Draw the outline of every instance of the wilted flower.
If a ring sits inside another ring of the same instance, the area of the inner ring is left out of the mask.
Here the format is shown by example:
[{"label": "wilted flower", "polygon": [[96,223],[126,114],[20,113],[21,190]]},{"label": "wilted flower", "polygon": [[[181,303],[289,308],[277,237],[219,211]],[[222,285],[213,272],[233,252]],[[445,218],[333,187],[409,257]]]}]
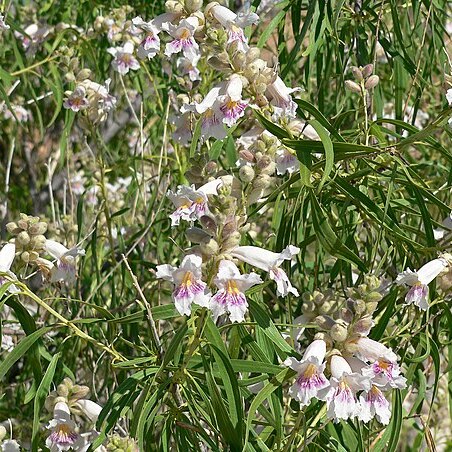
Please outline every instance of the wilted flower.
[{"label": "wilted flower", "polygon": [[268,272],[271,279],[275,281],[277,285],[277,293],[282,296],[286,296],[291,293],[298,297],[299,294],[297,289],[292,286],[285,272],[280,267],[284,260],[290,260],[301,251],[300,249],[294,246],[290,245],[281,252],[277,253],[257,247],[251,246],[240,246],[235,248],[231,251],[231,255],[249,264]]},{"label": "wilted flower", "polygon": [[219,265],[218,273],[214,281],[219,290],[211,299],[210,306],[215,320],[224,313],[229,312],[229,317],[232,322],[240,322],[244,321],[244,316],[247,310],[248,304],[244,292],[254,285],[262,283],[260,276],[255,273],[246,274],[242,275],[237,267],[232,261],[226,260],[222,260]]},{"label": "wilted flower", "polygon": [[438,258],[429,262],[423,266],[417,271],[413,271],[408,268],[408,269],[397,276],[396,283],[399,285],[404,285],[411,286],[411,288],[405,296],[405,301],[409,304],[413,303],[421,309],[426,311],[428,307],[428,298],[429,290],[428,285],[441,273],[447,268],[448,264],[444,258]]},{"label": "wilted flower", "polygon": [[130,69],[133,70],[137,70],[140,68],[140,64],[133,54],[134,50],[134,46],[133,42],[129,41],[124,44],[124,47],[113,47],[106,50],[114,57],[112,64],[113,69],[120,73],[122,76],[128,73]]},{"label": "wilted flower", "polygon": [[180,314],[189,316],[191,313],[191,305],[193,302],[203,307],[208,307],[211,294],[208,290],[206,284],[201,280],[202,276],[202,257],[193,254],[184,257],[180,267],[177,268],[167,264],[157,266],[157,270],[156,277],[171,281],[175,286],[172,296],[177,310]]},{"label": "wilted flower", "polygon": [[290,357],[285,360],[284,364],[297,372],[297,378],[293,386],[290,388],[289,393],[292,397],[299,401],[301,406],[309,405],[312,398],[317,397],[318,391],[326,388],[330,385],[324,374],[325,366],[324,360],[326,352],[326,343],[322,340],[314,340],[307,348],[300,362],[294,358]]},{"label": "wilted flower", "polygon": [[180,185],[176,193],[175,193],[170,190],[167,195],[176,207],[176,211],[170,215],[173,227],[179,224],[180,220],[193,221],[208,213],[208,195],[217,195],[217,190],[222,183],[220,179],[216,179],[210,182],[209,182],[197,189],[196,190],[193,184],[192,187]]}]

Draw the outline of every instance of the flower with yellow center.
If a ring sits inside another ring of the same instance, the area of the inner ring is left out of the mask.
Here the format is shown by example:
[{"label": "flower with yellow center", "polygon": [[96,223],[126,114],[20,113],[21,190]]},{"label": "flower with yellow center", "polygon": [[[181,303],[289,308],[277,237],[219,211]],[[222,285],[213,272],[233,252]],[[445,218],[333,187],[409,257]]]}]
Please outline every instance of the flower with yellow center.
[{"label": "flower with yellow center", "polygon": [[224,313],[229,313],[230,322],[240,322],[244,321],[244,317],[247,310],[248,304],[246,300],[245,291],[254,285],[262,282],[261,278],[255,273],[246,274],[242,275],[237,267],[232,261],[226,260],[222,260],[219,265],[218,273],[214,281],[219,290],[211,299],[210,306],[215,320]]}]

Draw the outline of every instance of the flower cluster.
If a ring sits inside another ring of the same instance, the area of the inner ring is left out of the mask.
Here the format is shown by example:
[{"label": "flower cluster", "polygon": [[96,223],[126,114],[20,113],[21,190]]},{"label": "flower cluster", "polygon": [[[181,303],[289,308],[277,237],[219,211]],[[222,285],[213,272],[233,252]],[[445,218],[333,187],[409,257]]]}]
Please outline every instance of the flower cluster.
[{"label": "flower cluster", "polygon": [[[382,297],[381,293],[377,291],[379,284],[375,277],[371,277],[356,289],[349,289],[349,298],[343,302],[328,303],[324,314],[317,316],[315,320],[321,332],[317,333],[314,340],[307,348],[301,360],[290,357],[284,363],[297,372],[297,378],[289,393],[303,406],[310,404],[313,398],[327,402],[327,416],[336,421],[357,418],[367,423],[375,417],[381,424],[388,424],[391,416],[390,404],[384,394],[395,388],[404,388],[407,380],[401,375],[397,355],[390,349],[379,342],[372,340],[368,336],[374,323],[372,315]],[[322,298],[317,295],[316,299]]]},{"label": "flower cluster", "polygon": [[[8,232],[15,237],[13,241],[4,245],[0,252],[0,271],[8,275],[10,279],[17,280],[16,275],[9,270],[17,257],[19,267],[34,265],[42,272],[43,276],[47,278],[52,282],[65,282],[72,285],[76,278],[76,257],[85,253],[83,249],[76,247],[69,249],[62,244],[54,240],[48,239],[43,235],[47,232],[48,225],[37,217],[21,214],[19,221],[15,222],[11,222],[6,225]],[[10,291],[17,290],[13,284],[9,288]],[[5,279],[0,278],[0,284],[5,283]],[[53,261],[41,256],[45,256],[52,257]]]}]

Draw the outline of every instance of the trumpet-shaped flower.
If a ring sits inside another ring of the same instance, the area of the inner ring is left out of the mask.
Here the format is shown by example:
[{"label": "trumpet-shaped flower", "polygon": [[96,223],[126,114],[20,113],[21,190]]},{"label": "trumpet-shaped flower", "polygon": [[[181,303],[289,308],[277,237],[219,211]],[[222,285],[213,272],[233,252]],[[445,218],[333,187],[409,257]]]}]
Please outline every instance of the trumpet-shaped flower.
[{"label": "trumpet-shaped flower", "polygon": [[153,21],[146,22],[139,16],[132,19],[133,25],[137,28],[145,33],[145,37],[141,42],[138,48],[137,53],[138,57],[143,59],[146,58],[150,59],[156,56],[160,49],[160,39],[158,35],[161,31],[154,25]]},{"label": "trumpet-shaped flower", "polygon": [[288,149],[284,147],[285,148],[279,148],[276,152],[276,157],[275,161],[277,174],[280,175],[287,173],[291,174],[299,170],[300,164],[295,154]]},{"label": "trumpet-shaped flower", "polygon": [[[11,243],[7,243],[0,251],[0,273],[6,273],[10,280],[17,280],[16,275],[10,271],[10,269],[14,260],[16,250],[15,245]],[[20,290],[12,283],[8,288],[9,293],[16,293]],[[0,286],[8,282],[8,279],[0,275]]]},{"label": "trumpet-shaped flower", "polygon": [[267,87],[266,96],[270,99],[270,103],[273,107],[275,112],[275,116],[279,117],[283,116],[291,118],[295,118],[296,114],[297,104],[293,100],[291,94],[297,91],[300,91],[300,88],[288,88],[280,77],[278,76],[272,84]]},{"label": "trumpet-shaped flower", "polygon": [[167,196],[172,201],[176,208],[176,210],[170,216],[173,227],[179,224],[180,220],[193,221],[200,218],[208,212],[208,195],[216,195],[218,189],[222,183],[220,179],[216,179],[210,182],[209,182],[197,189],[193,186],[179,186],[177,192],[168,191]]},{"label": "trumpet-shaped flower", "polygon": [[76,427],[75,422],[71,419],[69,407],[65,402],[57,402],[54,408],[54,415],[47,428],[52,431],[46,441],[46,445],[50,450],[52,452],[56,452],[70,450],[76,442],[79,436],[75,431]]},{"label": "trumpet-shaped flower", "polygon": [[229,312],[229,317],[232,322],[240,322],[244,321],[244,317],[247,310],[248,304],[244,292],[254,285],[262,283],[260,276],[255,273],[245,274],[242,275],[237,267],[232,261],[226,260],[222,260],[219,265],[218,273],[214,281],[219,290],[211,299],[210,306],[215,320],[224,313]]},{"label": "trumpet-shaped flower", "polygon": [[202,276],[202,257],[193,254],[185,256],[179,268],[166,264],[157,266],[156,278],[161,278],[172,282],[175,286],[172,296],[177,310],[180,314],[189,316],[191,313],[191,306],[193,302],[204,307],[208,307],[211,294],[208,290],[206,284],[201,280]]},{"label": "trumpet-shaped flower", "polygon": [[121,47],[114,47],[107,49],[107,52],[111,54],[114,58],[112,65],[113,69],[123,75],[127,74],[131,70],[137,70],[140,68],[140,64],[133,54],[134,50],[134,46],[133,42],[129,41]]},{"label": "trumpet-shaped flower", "polygon": [[298,297],[299,294],[297,289],[292,286],[286,273],[280,267],[284,260],[291,260],[294,256],[300,252],[300,249],[294,246],[290,245],[280,253],[276,253],[258,247],[250,246],[239,246],[232,250],[231,255],[251,265],[268,272],[271,279],[275,281],[277,285],[277,293],[281,296],[286,296],[291,293]]},{"label": "trumpet-shaped flower", "polygon": [[63,245],[53,240],[46,240],[45,248],[47,253],[55,259],[57,260],[56,265],[50,268],[51,276],[51,281],[54,282],[64,281],[70,284],[74,282],[76,278],[76,257],[85,254],[84,250],[76,247],[69,249]]},{"label": "trumpet-shaped flower", "polygon": [[185,19],[181,20],[179,24],[176,26],[172,24],[168,24],[168,33],[175,39],[166,45],[165,50],[165,55],[169,57],[173,54],[176,54],[182,52],[184,56],[193,63],[199,56],[199,46],[194,38],[194,34],[199,24],[198,18],[192,16]]},{"label": "trumpet-shaped flower", "polygon": [[359,404],[355,393],[361,390],[370,390],[371,386],[370,378],[357,373],[353,372],[347,361],[341,356],[334,355],[331,359],[330,366],[331,370],[330,387],[321,391],[318,398],[327,402],[327,417],[336,421],[341,419],[345,420],[356,417]]},{"label": "trumpet-shaped flower", "polygon": [[87,399],[79,399],[76,403],[77,407],[93,422],[96,422],[99,415],[102,410],[102,406],[91,400]]},{"label": "trumpet-shaped flower", "polygon": [[85,109],[89,106],[89,101],[86,97],[86,90],[82,85],[77,86],[73,92],[68,95],[63,104],[64,108],[70,109],[75,112]]},{"label": "trumpet-shaped flower", "polygon": [[389,424],[391,415],[390,404],[380,389],[376,385],[372,385],[370,389],[361,394],[359,398],[360,403],[358,411],[358,419],[366,423],[375,417],[381,424],[385,425]]},{"label": "trumpet-shaped flower", "polygon": [[210,10],[213,17],[226,29],[228,37],[227,44],[236,43],[238,51],[245,52],[249,49],[247,38],[245,36],[243,29],[247,26],[257,22],[260,18],[254,13],[248,12],[248,14],[237,15],[232,11],[225,7],[217,4],[213,6]]},{"label": "trumpet-shaped flower", "polygon": [[325,366],[324,360],[326,352],[326,343],[322,340],[314,340],[307,348],[301,361],[295,359],[290,357],[285,360],[284,364],[297,372],[297,378],[294,384],[289,390],[289,394],[294,398],[300,402],[301,406],[309,405],[312,398],[316,397],[319,391],[326,388],[330,385],[324,374]]},{"label": "trumpet-shaped flower", "polygon": [[243,83],[239,75],[233,75],[228,81],[224,89],[225,93],[219,98],[220,106],[220,110],[223,115],[222,121],[229,127],[235,124],[239,118],[243,116],[245,109],[248,104],[248,101],[242,99]]},{"label": "trumpet-shaped flower", "polygon": [[396,283],[399,285],[406,285],[411,287],[405,297],[405,301],[409,304],[413,303],[422,310],[427,310],[428,306],[428,298],[429,290],[428,285],[441,273],[447,268],[448,262],[443,258],[438,258],[429,262],[423,266],[417,271],[413,271],[408,268],[407,270],[399,274],[396,279]]},{"label": "trumpet-shaped flower", "polygon": [[192,61],[185,57],[181,57],[177,59],[176,64],[179,71],[183,75],[187,74],[192,82],[199,80],[201,80],[200,71],[196,67],[199,60],[201,56],[198,56]]}]

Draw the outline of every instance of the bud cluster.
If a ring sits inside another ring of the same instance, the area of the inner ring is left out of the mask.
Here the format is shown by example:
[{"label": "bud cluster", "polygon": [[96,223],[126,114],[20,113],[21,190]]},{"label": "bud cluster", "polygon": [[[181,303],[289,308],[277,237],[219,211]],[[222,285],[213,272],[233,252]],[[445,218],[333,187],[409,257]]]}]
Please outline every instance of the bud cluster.
[{"label": "bud cluster", "polygon": [[346,80],[345,83],[346,88],[352,92],[363,94],[363,93],[374,88],[378,85],[380,76],[373,74],[374,67],[372,63],[367,65],[363,67],[352,66],[351,70],[356,81],[350,80]]},{"label": "bud cluster", "polygon": [[8,232],[15,237],[16,255],[20,258],[22,262],[26,264],[35,262],[45,250],[46,238],[44,234],[47,232],[48,226],[46,222],[40,221],[40,218],[31,216],[21,213],[20,218],[17,222],[11,222],[6,225]]},{"label": "bud cluster", "polygon": [[89,387],[82,385],[75,384],[70,378],[66,377],[57,387],[56,391],[51,392],[47,397],[45,403],[45,407],[49,412],[53,412],[55,405],[60,402],[66,403],[75,414],[80,414],[80,411],[76,405],[79,400],[87,398],[90,392]]},{"label": "bud cluster", "polygon": [[122,437],[116,434],[110,437],[106,446],[106,451],[119,452],[140,452],[137,444],[133,438],[127,437]]}]

